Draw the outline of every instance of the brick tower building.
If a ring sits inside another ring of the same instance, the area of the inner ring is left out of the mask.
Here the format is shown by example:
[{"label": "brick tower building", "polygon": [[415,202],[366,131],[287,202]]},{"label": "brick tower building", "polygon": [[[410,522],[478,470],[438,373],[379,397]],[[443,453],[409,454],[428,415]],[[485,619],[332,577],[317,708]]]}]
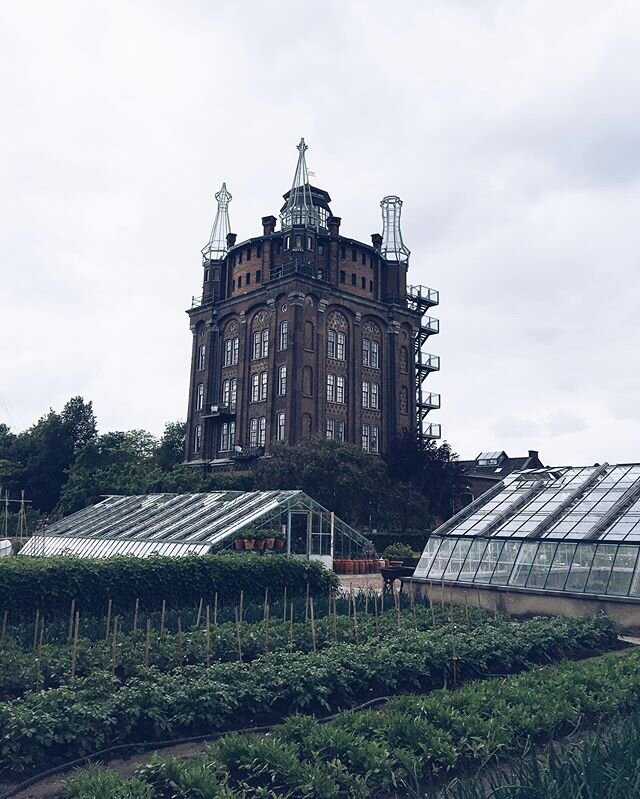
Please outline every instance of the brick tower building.
[{"label": "brick tower building", "polygon": [[440,438],[440,425],[425,423],[427,412],[440,406],[440,395],[424,392],[422,385],[429,372],[439,370],[439,357],[423,352],[428,336],[438,332],[438,321],[425,313],[438,302],[438,292],[423,286],[407,286],[409,251],[403,243],[400,228],[401,199],[392,195],[381,200],[383,229],[366,244],[340,234],[341,219],[330,211],[330,194],[309,184],[305,158],[306,144],[301,139],[293,186],[285,195],[278,230],[275,216],[262,217],[262,234],[238,243],[236,234],[230,232],[228,207],[231,197],[224,184],[216,195],[218,209],[209,241],[203,250],[203,295],[193,299],[189,315],[193,339],[185,461],[194,465],[233,468],[233,463],[266,454],[273,440],[295,444],[305,437],[321,435],[356,444],[371,453],[383,453],[395,437],[408,430],[427,438]]}]

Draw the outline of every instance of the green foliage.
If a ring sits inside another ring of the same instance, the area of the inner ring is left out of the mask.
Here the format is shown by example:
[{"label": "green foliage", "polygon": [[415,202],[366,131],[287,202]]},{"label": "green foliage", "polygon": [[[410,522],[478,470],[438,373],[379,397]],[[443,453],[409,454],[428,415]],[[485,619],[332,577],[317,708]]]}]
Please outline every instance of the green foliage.
[{"label": "green foliage", "polygon": [[12,616],[32,616],[38,609],[49,614],[67,613],[73,599],[80,613],[104,613],[109,599],[113,601],[114,613],[128,611],[138,598],[141,608],[157,610],[164,599],[170,607],[193,606],[202,597],[213,597],[217,592],[220,602],[236,602],[241,590],[247,600],[263,598],[266,588],[275,593],[281,593],[286,585],[290,596],[305,594],[308,582],[311,595],[325,595],[337,586],[337,577],[317,562],[300,560],[282,555],[261,558],[247,553],[240,556],[231,554],[177,558],[153,557],[146,559],[131,557],[116,557],[102,560],[65,557],[47,558],[4,558],[0,560],[0,611],[9,610]]},{"label": "green foliage", "polygon": [[[317,654],[279,652],[256,658],[252,663],[218,663],[209,668],[183,667],[164,675],[151,668],[120,687],[118,681],[100,672],[64,687],[25,694],[21,699],[0,703],[0,775],[32,769],[82,755],[116,743],[165,739],[274,722],[296,712],[319,714],[350,707],[373,697],[409,691],[430,691],[451,679],[451,629],[429,633],[401,632],[389,639],[356,644],[336,644]],[[459,680],[469,680],[490,672],[512,672],[530,668],[533,664],[598,650],[615,645],[615,632],[607,619],[579,620],[562,619],[498,625],[456,634]],[[550,715],[562,711],[577,719],[581,691],[572,691],[566,698],[555,697]],[[612,706],[637,695],[640,680],[633,690],[622,679],[617,692],[611,695]],[[426,719],[438,718],[438,702],[423,712],[420,705],[412,705],[414,715]],[[499,711],[513,717],[508,697],[499,702]],[[509,741],[508,725],[501,720],[499,729]],[[605,696],[598,702],[603,711],[608,706]],[[455,704],[458,693],[443,701]],[[539,702],[540,690],[532,697]],[[379,726],[385,730],[386,716]],[[638,679],[638,659],[634,676]]]},{"label": "green foliage", "polygon": [[403,543],[395,543],[386,547],[383,553],[384,558],[408,558],[410,559],[420,557],[420,553],[413,550],[411,545]]}]

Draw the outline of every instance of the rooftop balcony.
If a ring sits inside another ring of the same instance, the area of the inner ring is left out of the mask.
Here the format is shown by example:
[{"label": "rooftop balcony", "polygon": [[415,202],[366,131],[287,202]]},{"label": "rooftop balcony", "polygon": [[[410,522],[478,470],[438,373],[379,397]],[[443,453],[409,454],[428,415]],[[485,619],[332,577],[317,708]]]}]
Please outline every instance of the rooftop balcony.
[{"label": "rooftop balcony", "polygon": [[419,406],[425,409],[439,409],[441,406],[441,396],[439,393],[435,393],[431,392],[427,393],[420,393]]},{"label": "rooftop balcony", "polygon": [[236,410],[235,406],[224,405],[220,403],[215,403],[207,406],[207,408],[203,414],[203,418],[221,418],[235,416]]},{"label": "rooftop balcony", "polygon": [[198,296],[192,296],[191,307],[192,309],[196,308],[218,301],[219,297],[219,292],[211,292]]},{"label": "rooftop balcony", "polygon": [[423,437],[427,439],[433,440],[441,438],[441,425],[436,423],[432,423],[423,428]]},{"label": "rooftop balcony", "polygon": [[418,371],[427,372],[440,371],[440,356],[428,353],[421,352],[417,364]]},{"label": "rooftop balcony", "polygon": [[422,333],[432,334],[433,333],[439,333],[439,320],[433,317],[427,316],[423,316],[421,322],[420,328]]},{"label": "rooftop balcony", "polygon": [[422,285],[407,286],[407,300],[410,306],[415,305],[415,310],[420,310],[420,307],[424,307],[424,309],[435,306],[439,304],[439,291]]},{"label": "rooftop balcony", "polygon": [[300,255],[296,255],[293,259],[278,266],[272,266],[269,273],[269,280],[275,280],[296,275],[300,275],[318,280],[325,280],[324,271],[312,263],[305,263]]}]

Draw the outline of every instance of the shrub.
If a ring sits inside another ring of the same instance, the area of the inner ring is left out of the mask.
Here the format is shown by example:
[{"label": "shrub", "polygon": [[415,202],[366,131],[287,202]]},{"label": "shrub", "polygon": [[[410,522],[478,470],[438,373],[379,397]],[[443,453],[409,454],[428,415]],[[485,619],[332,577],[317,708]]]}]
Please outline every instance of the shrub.
[{"label": "shrub", "polygon": [[272,557],[245,554],[241,556],[222,554],[179,558],[152,557],[147,559],[120,557],[105,559],[83,559],[67,557],[45,558],[4,558],[0,564],[0,612],[7,610],[13,616],[31,616],[38,609],[45,610],[49,617],[56,613],[68,613],[71,601],[76,599],[76,608],[82,613],[103,613],[110,598],[113,602],[113,611],[129,610],[138,598],[141,609],[156,610],[166,599],[167,606],[175,608],[192,606],[202,597],[212,598],[216,592],[220,603],[236,603],[242,590],[246,601],[263,599],[266,587],[274,593],[283,591],[286,585],[289,597],[301,596],[306,593],[308,583],[310,596],[325,596],[338,585],[337,577],[317,562],[300,560],[281,555]]},{"label": "shrub", "polygon": [[420,554],[412,549],[412,548],[409,544],[401,543],[395,543],[390,545],[384,550],[383,555],[386,558],[419,558]]}]

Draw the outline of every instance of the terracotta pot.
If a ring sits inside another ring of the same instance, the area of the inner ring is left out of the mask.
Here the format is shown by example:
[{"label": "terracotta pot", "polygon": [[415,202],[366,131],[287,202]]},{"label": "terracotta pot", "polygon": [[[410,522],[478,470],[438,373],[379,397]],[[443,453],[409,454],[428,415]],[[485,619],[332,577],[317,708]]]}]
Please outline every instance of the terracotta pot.
[{"label": "terracotta pot", "polygon": [[354,563],[356,563],[352,560],[346,560],[342,563],[344,563],[345,574],[354,574]]},{"label": "terracotta pot", "polygon": [[333,569],[336,574],[343,574],[344,572],[344,564],[342,560],[340,559],[334,559],[333,564]]},{"label": "terracotta pot", "polygon": [[264,540],[265,549],[270,550],[274,548],[275,539],[273,538],[268,538]]},{"label": "terracotta pot", "polygon": [[256,539],[254,548],[256,551],[260,551],[264,550],[265,546],[265,540],[263,539]]},{"label": "terracotta pot", "polygon": [[245,550],[253,550],[254,548],[255,541],[252,539],[244,539],[243,541]]},{"label": "terracotta pot", "polygon": [[284,539],[276,538],[274,541],[273,549],[277,551],[282,551],[285,547],[285,541]]},{"label": "terracotta pot", "polygon": [[244,540],[242,539],[235,539],[233,543],[234,543],[234,549],[238,551],[244,550],[245,548]]},{"label": "terracotta pot", "polygon": [[358,573],[361,574],[365,574],[366,572],[366,561],[362,559],[361,558],[358,562],[358,569],[359,569]]}]

